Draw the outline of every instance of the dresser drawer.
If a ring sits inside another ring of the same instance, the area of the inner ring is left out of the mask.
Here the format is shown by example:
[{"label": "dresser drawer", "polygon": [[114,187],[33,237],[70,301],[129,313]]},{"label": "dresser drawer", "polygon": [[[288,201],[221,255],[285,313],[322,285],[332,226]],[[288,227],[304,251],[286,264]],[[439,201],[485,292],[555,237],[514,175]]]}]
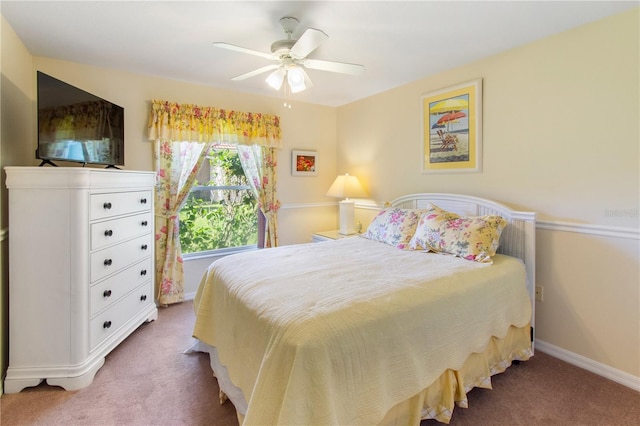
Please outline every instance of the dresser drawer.
[{"label": "dresser drawer", "polygon": [[152,261],[150,257],[140,262],[105,280],[98,283],[91,287],[90,304],[90,308],[91,316],[93,316],[107,307],[118,301],[122,297],[134,288],[149,280],[152,275]]},{"label": "dresser drawer", "polygon": [[96,250],[106,246],[118,243],[129,238],[147,234],[153,230],[153,217],[151,212],[147,212],[135,216],[131,216],[94,223],[91,226],[91,250]]},{"label": "dresser drawer", "polygon": [[150,304],[154,303],[153,296],[152,283],[149,281],[133,291],[91,320],[90,327],[90,351],[128,322],[135,314]]},{"label": "dresser drawer", "polygon": [[90,199],[90,220],[95,220],[100,219],[138,212],[150,211],[152,202],[152,191],[134,191],[132,192],[108,193],[91,194]]},{"label": "dresser drawer", "polygon": [[91,263],[90,279],[92,283],[98,280],[123,269],[147,257],[152,253],[153,235],[149,234],[125,242],[121,244],[103,249],[95,252],[90,255]]}]

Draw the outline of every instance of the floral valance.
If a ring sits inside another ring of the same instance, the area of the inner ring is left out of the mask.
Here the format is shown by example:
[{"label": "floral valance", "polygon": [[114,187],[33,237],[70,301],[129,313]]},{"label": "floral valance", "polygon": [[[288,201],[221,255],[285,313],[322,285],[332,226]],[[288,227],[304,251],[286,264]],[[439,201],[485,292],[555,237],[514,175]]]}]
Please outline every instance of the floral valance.
[{"label": "floral valance", "polygon": [[255,145],[280,148],[282,147],[280,124],[278,116],[258,113],[247,113],[235,111],[229,111],[213,107],[206,107],[188,104],[182,105],[166,101],[153,100],[148,127],[149,131],[148,140],[159,140],[199,142],[220,142],[245,145]]}]

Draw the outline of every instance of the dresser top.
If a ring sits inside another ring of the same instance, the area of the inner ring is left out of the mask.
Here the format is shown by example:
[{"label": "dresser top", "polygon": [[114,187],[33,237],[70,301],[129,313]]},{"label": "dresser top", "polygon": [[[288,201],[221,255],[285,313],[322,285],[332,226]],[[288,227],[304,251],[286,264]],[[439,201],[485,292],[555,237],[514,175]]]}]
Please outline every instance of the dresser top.
[{"label": "dresser top", "polygon": [[140,187],[154,187],[156,180],[156,171],[137,171],[114,169],[105,169],[74,167],[66,167],[8,166],[4,168],[6,175],[6,188],[35,188],[39,189],[70,188],[117,188]]}]

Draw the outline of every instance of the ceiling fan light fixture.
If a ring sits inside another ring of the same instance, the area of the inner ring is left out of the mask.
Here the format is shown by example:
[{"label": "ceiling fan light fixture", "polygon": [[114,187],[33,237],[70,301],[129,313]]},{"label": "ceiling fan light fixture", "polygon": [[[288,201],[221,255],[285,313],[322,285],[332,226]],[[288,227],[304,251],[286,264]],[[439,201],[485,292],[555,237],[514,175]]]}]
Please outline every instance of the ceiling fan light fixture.
[{"label": "ceiling fan light fixture", "polygon": [[294,66],[287,69],[287,80],[293,94],[304,90],[307,88],[305,81],[306,80],[304,71],[300,67]]},{"label": "ceiling fan light fixture", "polygon": [[284,68],[280,67],[270,74],[265,80],[270,87],[277,91],[281,88],[283,83],[286,72]]}]

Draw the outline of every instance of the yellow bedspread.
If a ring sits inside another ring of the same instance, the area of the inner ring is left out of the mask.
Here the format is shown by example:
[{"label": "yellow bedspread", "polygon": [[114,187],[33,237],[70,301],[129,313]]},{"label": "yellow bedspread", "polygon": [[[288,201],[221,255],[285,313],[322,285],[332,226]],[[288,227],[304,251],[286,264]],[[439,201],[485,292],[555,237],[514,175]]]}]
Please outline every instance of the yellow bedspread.
[{"label": "yellow bedspread", "polygon": [[392,407],[422,391],[448,369],[458,370],[471,353],[482,352],[491,336],[504,337],[511,325],[523,328],[531,318],[531,306],[526,289],[524,266],[518,259],[497,255],[492,265],[476,263],[450,256],[404,251],[359,237],[334,241],[276,248],[229,256],[214,262],[203,278],[195,299],[196,321],[193,336],[216,348],[221,363],[227,367],[230,378],[243,392],[248,405],[244,418],[245,425],[360,424],[367,425],[379,423]]}]

